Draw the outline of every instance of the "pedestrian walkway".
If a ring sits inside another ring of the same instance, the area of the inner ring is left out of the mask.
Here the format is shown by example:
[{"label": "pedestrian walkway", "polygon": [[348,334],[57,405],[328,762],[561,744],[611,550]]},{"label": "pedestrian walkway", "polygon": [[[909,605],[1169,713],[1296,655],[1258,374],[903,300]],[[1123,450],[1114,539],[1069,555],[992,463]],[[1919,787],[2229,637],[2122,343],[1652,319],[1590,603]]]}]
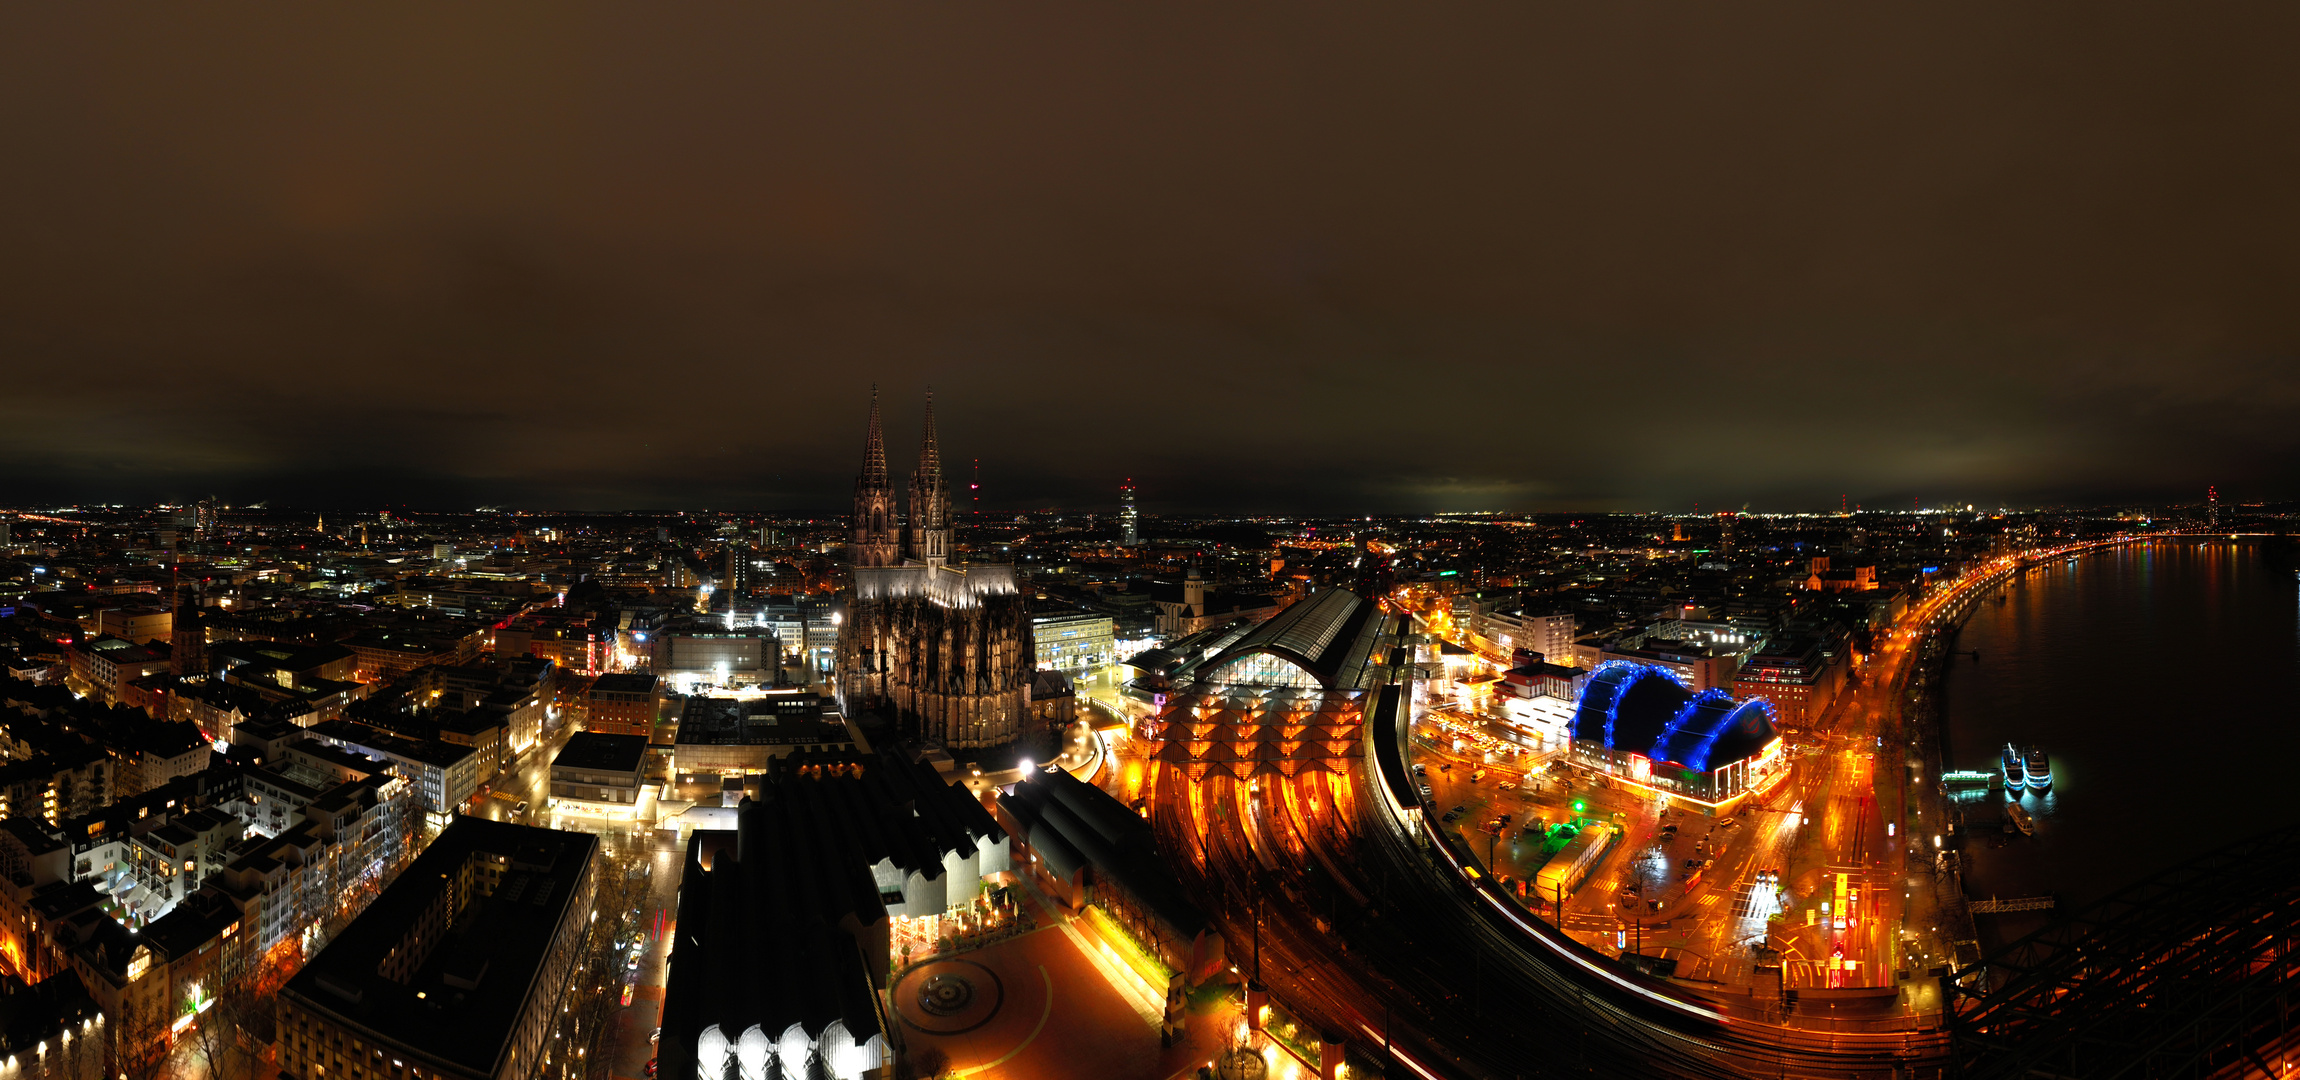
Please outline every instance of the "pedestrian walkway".
[{"label": "pedestrian walkway", "polygon": [[1220,1049],[1223,1026],[1237,1021],[1233,1005],[1190,1015],[1182,1040],[1172,1047],[1159,1046],[1158,1025],[1163,1005],[1131,973],[1105,955],[1093,929],[1053,909],[1025,889],[1023,899],[1040,928],[961,953],[941,955],[903,970],[890,989],[889,1004],[915,1064],[945,1062],[951,1074],[963,1077],[1119,1080],[1162,1080],[1190,1074]]}]

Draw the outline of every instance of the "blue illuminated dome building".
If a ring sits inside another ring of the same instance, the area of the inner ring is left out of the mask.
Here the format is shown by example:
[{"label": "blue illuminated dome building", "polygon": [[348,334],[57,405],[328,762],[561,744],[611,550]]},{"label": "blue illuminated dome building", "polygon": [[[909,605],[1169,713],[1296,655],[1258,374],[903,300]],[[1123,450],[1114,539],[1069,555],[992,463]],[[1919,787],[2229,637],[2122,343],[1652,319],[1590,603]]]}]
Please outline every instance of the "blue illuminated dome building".
[{"label": "blue illuminated dome building", "polygon": [[1787,768],[1771,705],[1760,699],[1736,699],[1722,688],[1693,693],[1665,668],[1630,661],[1604,664],[1592,674],[1576,706],[1570,726],[1571,760],[1577,765],[1610,774],[1629,783],[1697,803],[1718,807],[1770,786]]}]

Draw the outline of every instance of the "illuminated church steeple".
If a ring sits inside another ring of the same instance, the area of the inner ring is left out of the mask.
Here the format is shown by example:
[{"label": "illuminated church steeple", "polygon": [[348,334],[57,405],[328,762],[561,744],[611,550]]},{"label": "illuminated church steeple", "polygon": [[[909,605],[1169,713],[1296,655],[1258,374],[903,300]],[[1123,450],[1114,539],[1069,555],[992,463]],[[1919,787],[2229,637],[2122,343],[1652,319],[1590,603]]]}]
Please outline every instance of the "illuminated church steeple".
[{"label": "illuminated church steeple", "polygon": [[909,558],[939,567],[948,561],[950,549],[950,504],[948,488],[943,472],[935,423],[932,393],[928,391],[923,443],[918,466],[911,480],[909,496]]},{"label": "illuminated church steeple", "polygon": [[889,478],[877,389],[874,384],[866,439],[865,464],[855,484],[853,533],[849,552],[852,565],[859,567],[895,566],[899,559],[896,518],[895,493]]}]

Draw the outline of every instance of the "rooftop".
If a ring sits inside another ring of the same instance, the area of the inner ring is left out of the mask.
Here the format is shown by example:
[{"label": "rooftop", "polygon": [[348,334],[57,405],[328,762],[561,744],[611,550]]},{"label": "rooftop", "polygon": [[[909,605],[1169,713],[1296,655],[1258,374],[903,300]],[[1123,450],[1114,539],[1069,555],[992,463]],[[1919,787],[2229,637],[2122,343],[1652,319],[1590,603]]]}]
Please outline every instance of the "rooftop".
[{"label": "rooftop", "polygon": [[[465,1071],[488,1077],[500,1073],[513,1024],[530,994],[564,916],[585,890],[597,843],[593,836],[511,824],[459,816],[404,873],[282,989],[282,997]],[[381,970],[444,890],[461,882],[467,862],[488,858],[504,869],[492,893],[475,883],[446,936],[404,981],[385,976]]]},{"label": "rooftop", "polygon": [[618,694],[641,695],[652,693],[657,685],[657,676],[650,674],[636,673],[632,674],[611,674],[598,677],[591,687],[591,694]]},{"label": "rooftop", "polygon": [[1201,677],[1221,681],[1223,671],[1252,656],[1267,656],[1288,662],[1324,689],[1356,688],[1362,681],[1383,622],[1378,606],[1345,589],[1331,589],[1295,603],[1269,620],[1252,628],[1200,667]]},{"label": "rooftop", "polygon": [[824,716],[819,698],[811,693],[745,699],[696,697],[687,699],[674,741],[679,745],[766,745],[842,743],[852,738],[843,723]]},{"label": "rooftop", "polygon": [[581,732],[571,736],[551,764],[553,769],[569,768],[595,771],[636,773],[640,768],[648,749],[648,737],[639,735],[609,734],[594,732]]}]

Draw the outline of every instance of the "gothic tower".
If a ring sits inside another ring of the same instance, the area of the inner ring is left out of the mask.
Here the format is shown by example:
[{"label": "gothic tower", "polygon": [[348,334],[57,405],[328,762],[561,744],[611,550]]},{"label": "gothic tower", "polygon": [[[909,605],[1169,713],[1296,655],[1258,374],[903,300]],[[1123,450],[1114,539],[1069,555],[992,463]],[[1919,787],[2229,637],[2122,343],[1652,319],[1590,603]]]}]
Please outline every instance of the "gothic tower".
[{"label": "gothic tower", "polygon": [[912,477],[909,494],[908,557],[936,568],[948,562],[950,546],[950,506],[948,488],[943,473],[935,424],[931,389],[928,393],[923,443],[918,466]]},{"label": "gothic tower", "polygon": [[864,468],[856,480],[850,562],[857,567],[880,567],[897,565],[899,558],[897,536],[895,494],[889,478],[877,392],[874,384],[869,419]]},{"label": "gothic tower", "polygon": [[908,529],[899,529],[887,476],[879,413],[874,399],[865,471],[857,482],[854,559],[846,610],[837,630],[837,692],[842,710],[850,717],[869,710],[889,718],[902,735],[954,749],[1001,746],[1024,736],[1032,716],[1034,642],[1030,601],[1015,567],[1001,564],[956,564],[951,561],[951,507],[930,397],[918,468],[909,482]]}]

